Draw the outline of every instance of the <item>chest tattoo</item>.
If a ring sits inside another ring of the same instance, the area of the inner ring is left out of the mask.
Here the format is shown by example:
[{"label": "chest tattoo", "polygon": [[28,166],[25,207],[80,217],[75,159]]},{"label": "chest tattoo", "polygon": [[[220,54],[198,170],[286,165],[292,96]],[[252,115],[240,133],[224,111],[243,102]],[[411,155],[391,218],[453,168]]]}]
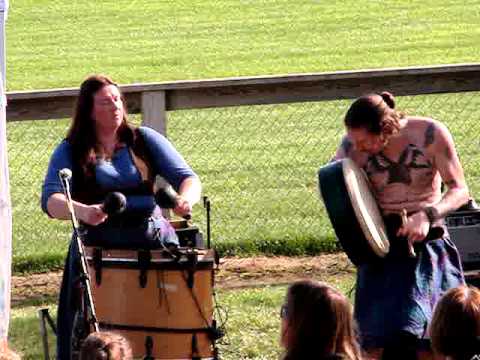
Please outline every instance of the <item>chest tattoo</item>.
[{"label": "chest tattoo", "polygon": [[432,165],[431,161],[427,159],[423,151],[413,144],[409,144],[401,153],[397,162],[391,160],[382,153],[369,156],[366,167],[367,176],[371,176],[386,172],[388,177],[386,184],[401,183],[401,184],[410,185],[412,184],[412,170],[417,169],[431,169]]}]

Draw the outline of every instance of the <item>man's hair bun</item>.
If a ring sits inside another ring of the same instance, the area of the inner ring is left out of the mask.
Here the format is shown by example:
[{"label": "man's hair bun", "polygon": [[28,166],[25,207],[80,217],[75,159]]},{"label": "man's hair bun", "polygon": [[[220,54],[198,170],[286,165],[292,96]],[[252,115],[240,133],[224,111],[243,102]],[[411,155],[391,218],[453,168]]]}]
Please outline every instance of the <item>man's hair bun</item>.
[{"label": "man's hair bun", "polygon": [[385,91],[380,94],[380,95],[382,98],[391,109],[394,109],[395,107],[395,103],[394,96],[390,93]]}]

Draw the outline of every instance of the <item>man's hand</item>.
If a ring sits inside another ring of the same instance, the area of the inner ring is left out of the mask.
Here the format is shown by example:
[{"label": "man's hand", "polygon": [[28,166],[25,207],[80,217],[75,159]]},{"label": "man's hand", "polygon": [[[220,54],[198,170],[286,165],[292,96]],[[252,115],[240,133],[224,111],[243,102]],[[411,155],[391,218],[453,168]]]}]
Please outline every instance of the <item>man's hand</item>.
[{"label": "man's hand", "polygon": [[406,223],[403,224],[397,232],[397,236],[403,236],[407,238],[410,243],[419,242],[423,241],[426,237],[430,229],[430,222],[425,212],[423,211],[419,211],[408,217]]}]

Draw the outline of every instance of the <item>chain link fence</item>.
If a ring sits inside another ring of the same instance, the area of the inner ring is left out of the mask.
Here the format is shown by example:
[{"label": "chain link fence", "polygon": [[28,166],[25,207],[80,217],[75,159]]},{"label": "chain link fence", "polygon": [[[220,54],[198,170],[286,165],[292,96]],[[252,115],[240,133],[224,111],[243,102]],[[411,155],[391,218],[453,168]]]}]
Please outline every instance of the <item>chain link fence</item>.
[{"label": "chain link fence", "polygon": [[[187,161],[201,177],[204,192],[212,202],[212,242],[225,254],[260,252],[272,254],[311,254],[335,249],[336,244],[331,226],[320,201],[317,186],[317,170],[332,157],[343,134],[343,117],[351,101],[332,101],[173,111],[168,113],[167,135]],[[65,135],[70,121],[64,120],[8,122],[7,128],[14,229],[14,261],[16,270],[57,266],[62,264],[70,236],[70,223],[50,219],[40,211],[40,196],[41,186],[52,151]],[[398,108],[408,114],[433,117],[445,123],[453,134],[473,197],[478,193],[480,150],[479,138],[480,98],[477,92],[397,97]],[[205,232],[205,216],[201,204],[194,209],[193,220]],[[138,124],[141,117],[132,115],[132,120]]]}]

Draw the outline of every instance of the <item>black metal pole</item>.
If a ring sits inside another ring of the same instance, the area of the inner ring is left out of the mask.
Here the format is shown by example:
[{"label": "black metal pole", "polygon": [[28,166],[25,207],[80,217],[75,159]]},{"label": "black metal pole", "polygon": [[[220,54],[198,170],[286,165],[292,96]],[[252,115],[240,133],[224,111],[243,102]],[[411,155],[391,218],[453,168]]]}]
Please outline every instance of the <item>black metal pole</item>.
[{"label": "black metal pole", "polygon": [[207,237],[207,248],[211,249],[211,227],[210,220],[211,206],[210,201],[207,196],[204,196],[203,200],[205,209],[206,209]]},{"label": "black metal pole", "polygon": [[71,177],[71,171],[67,169],[63,169],[59,171],[59,175],[67,202],[67,206],[71,215],[71,219],[75,240],[77,243],[77,249],[79,253],[80,269],[80,275],[86,294],[87,307],[89,308],[90,318],[88,322],[93,325],[94,331],[99,332],[99,326],[96,314],[95,307],[91,290],[91,283],[88,271],[88,267],[78,223],[74,210],[69,185],[69,180]]},{"label": "black metal pole", "polygon": [[[45,309],[40,309],[38,312],[40,323],[40,332],[41,334],[44,353],[44,359],[46,360],[50,360],[49,349],[48,339],[48,335],[46,327],[44,312]],[[47,311],[48,313],[48,308]]]}]

